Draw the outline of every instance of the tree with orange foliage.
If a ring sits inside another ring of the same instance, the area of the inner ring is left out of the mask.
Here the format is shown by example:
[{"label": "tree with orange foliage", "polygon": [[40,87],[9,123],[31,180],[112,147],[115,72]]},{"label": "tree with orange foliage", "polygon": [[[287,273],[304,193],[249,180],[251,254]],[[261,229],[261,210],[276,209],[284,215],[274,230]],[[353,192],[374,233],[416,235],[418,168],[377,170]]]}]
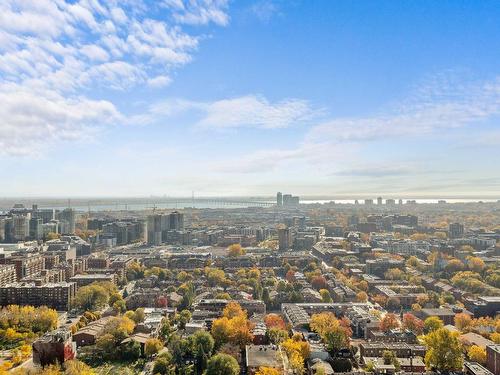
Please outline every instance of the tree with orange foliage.
[{"label": "tree with orange foliage", "polygon": [[327,289],[328,285],[326,279],[322,276],[315,276],[311,281],[311,285],[317,290],[323,289]]},{"label": "tree with orange foliage", "polygon": [[281,316],[280,315],[271,313],[272,314],[267,314],[265,318],[264,319],[266,326],[269,329],[275,328],[282,329],[286,329],[286,324]]},{"label": "tree with orange foliage", "polygon": [[461,331],[467,331],[470,327],[472,323],[472,319],[469,314],[463,313],[459,313],[455,315],[454,319],[454,323],[457,328]]},{"label": "tree with orange foliage", "polygon": [[252,330],[254,328],[254,324],[247,319],[246,314],[237,316],[229,320],[230,333],[229,340],[231,343],[238,346],[242,349],[253,341],[253,337]]},{"label": "tree with orange foliage", "polygon": [[371,298],[374,303],[378,303],[381,306],[385,306],[387,302],[387,297],[386,297],[382,295],[376,295],[372,297]]},{"label": "tree with orange foliage", "polygon": [[368,300],[368,296],[366,292],[362,291],[358,293],[357,292],[356,298],[357,302],[366,302]]},{"label": "tree with orange foliage", "polygon": [[353,332],[351,327],[351,323],[350,319],[344,316],[339,321],[339,323],[341,327],[344,331],[348,337],[352,337]]},{"label": "tree with orange foliage", "polygon": [[409,330],[417,335],[419,335],[423,333],[424,326],[424,322],[410,313],[407,313],[403,315],[403,328]]},{"label": "tree with orange foliage", "polygon": [[382,331],[387,332],[400,326],[399,320],[398,320],[396,315],[392,313],[387,313],[382,319],[380,322],[379,326]]},{"label": "tree with orange foliage", "polygon": [[285,278],[288,282],[294,282],[295,280],[295,271],[294,271],[291,269],[286,273]]}]

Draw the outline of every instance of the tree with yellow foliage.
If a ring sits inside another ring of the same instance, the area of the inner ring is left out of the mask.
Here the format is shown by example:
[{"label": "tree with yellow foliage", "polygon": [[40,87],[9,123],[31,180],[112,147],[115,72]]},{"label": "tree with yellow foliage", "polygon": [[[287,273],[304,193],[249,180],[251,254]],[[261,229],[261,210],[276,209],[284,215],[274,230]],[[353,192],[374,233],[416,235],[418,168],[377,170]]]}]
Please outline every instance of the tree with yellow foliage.
[{"label": "tree with yellow foliage", "polygon": [[243,349],[245,346],[253,341],[253,337],[252,330],[254,326],[253,323],[248,320],[245,315],[239,315],[229,320],[230,334],[230,342],[233,344],[238,346]]},{"label": "tree with yellow foliage", "polygon": [[491,340],[496,344],[500,344],[500,333],[496,332],[493,332],[490,336],[490,340]]},{"label": "tree with yellow foliage", "polygon": [[472,323],[472,319],[469,314],[463,313],[459,313],[455,315],[454,320],[455,325],[459,330],[463,332],[467,331],[470,327]]},{"label": "tree with yellow foliage", "polygon": [[146,341],[144,348],[144,353],[147,357],[151,357],[159,352],[163,347],[163,342],[156,338],[151,338]]},{"label": "tree with yellow foliage", "polygon": [[223,316],[213,322],[211,333],[218,345],[222,345],[225,343],[229,342],[242,348],[253,340],[253,336],[252,331],[253,327],[253,323],[248,320],[246,311],[242,309],[238,303],[234,302],[229,302],[223,311]]},{"label": "tree with yellow foliage", "polygon": [[467,265],[470,270],[474,272],[481,273],[485,267],[485,263],[484,262],[481,258],[472,256],[468,256],[470,257],[467,257]]},{"label": "tree with yellow foliage", "polygon": [[225,343],[229,341],[230,333],[230,329],[229,320],[226,316],[213,321],[211,331],[211,333],[217,345],[221,346]]},{"label": "tree with yellow foliage", "polygon": [[350,343],[349,337],[352,333],[347,325],[343,325],[332,313],[324,312],[326,313],[315,314],[311,317],[310,328],[319,334],[322,339],[327,345],[330,350],[337,350],[349,347]]},{"label": "tree with yellow foliage", "polygon": [[247,315],[246,310],[245,312],[237,302],[231,301],[226,306],[223,311],[223,316],[229,319],[231,319],[238,316],[242,316],[246,317]]},{"label": "tree with yellow foliage", "polygon": [[244,255],[246,252],[244,248],[242,248],[241,244],[237,243],[239,244],[233,244],[229,246],[227,250],[228,256],[233,257]]},{"label": "tree with yellow foliage", "polygon": [[472,345],[468,350],[467,354],[470,360],[474,362],[477,362],[481,364],[485,364],[487,355],[486,353],[486,349],[476,345]]},{"label": "tree with yellow foliage", "polygon": [[285,340],[282,344],[282,347],[287,355],[291,367],[296,373],[301,374],[304,372],[304,361],[309,357],[310,353],[310,347],[308,342],[301,340],[299,336],[294,336],[293,338]]},{"label": "tree with yellow foliage", "polygon": [[259,367],[258,371],[254,374],[257,375],[282,375],[282,371],[279,370],[275,368],[269,367]]},{"label": "tree with yellow foliage", "polygon": [[[438,329],[431,331],[424,337],[424,341],[427,347],[427,352],[425,356],[425,362],[427,367],[440,371],[447,372],[458,370],[462,370],[463,363],[462,352],[462,347],[458,338],[458,334],[445,328],[438,328]],[[426,323],[429,318],[427,318]]]},{"label": "tree with yellow foliage", "polygon": [[64,373],[66,375],[96,375],[96,373],[93,369],[83,362],[82,362],[78,360],[69,360],[64,363],[65,370]]}]

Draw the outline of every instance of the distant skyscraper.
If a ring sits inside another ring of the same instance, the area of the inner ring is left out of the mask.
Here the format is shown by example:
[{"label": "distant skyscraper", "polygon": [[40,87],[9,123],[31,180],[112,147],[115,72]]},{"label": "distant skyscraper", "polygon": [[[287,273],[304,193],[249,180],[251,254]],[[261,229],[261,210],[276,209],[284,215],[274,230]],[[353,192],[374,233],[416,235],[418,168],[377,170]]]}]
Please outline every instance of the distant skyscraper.
[{"label": "distant skyscraper", "polygon": [[277,195],[277,206],[280,207],[283,205],[283,197],[281,192],[278,192]]},{"label": "distant skyscraper", "polygon": [[162,231],[167,230],[166,223],[164,219],[165,216],[160,214],[154,214],[147,217],[147,243],[151,245],[160,245],[162,242]]},{"label": "distant skyscraper", "polygon": [[41,218],[43,224],[48,223],[52,220],[56,219],[55,218],[54,209],[45,209],[35,208],[37,209],[33,209],[32,216],[32,217],[37,218]]},{"label": "distant skyscraper", "polygon": [[291,233],[289,228],[285,227],[278,229],[279,249],[281,251],[285,251],[290,249],[291,241]]},{"label": "distant skyscraper", "polygon": [[34,218],[34,217],[29,220],[29,237],[34,240],[41,240],[43,236],[43,230],[42,225],[43,223],[41,218]]},{"label": "distant skyscraper", "polygon": [[75,210],[70,208],[65,209],[59,213],[58,218],[62,225],[60,226],[64,229],[62,231],[63,233],[61,234],[72,234],[75,232],[76,222],[76,215]]},{"label": "distant skyscraper", "polygon": [[298,196],[294,196],[290,194],[285,194],[281,197],[283,198],[283,203],[281,204],[285,207],[296,207],[298,206],[300,202],[299,203],[300,198]]},{"label": "distant skyscraper", "polygon": [[147,243],[151,245],[159,245],[167,240],[168,232],[171,230],[180,231],[184,229],[184,214],[177,211],[175,211],[169,214],[155,214],[147,216]]},{"label": "distant skyscraper", "polygon": [[452,238],[460,238],[463,236],[464,232],[464,226],[460,223],[452,223],[450,224],[449,225],[449,237]]},{"label": "distant skyscraper", "polygon": [[395,205],[396,203],[397,202],[393,199],[386,199],[385,203],[387,204],[385,205]]},{"label": "distant skyscraper", "polygon": [[29,236],[29,220],[27,216],[21,215],[13,215],[12,219],[13,221],[13,236],[14,241],[22,241],[26,240]]},{"label": "distant skyscraper", "polygon": [[169,214],[169,229],[172,230],[183,230],[184,228],[184,214],[177,211],[175,211]]},{"label": "distant skyscraper", "polygon": [[365,199],[364,202],[365,205],[373,205],[374,201],[373,203],[373,199]]},{"label": "distant skyscraper", "polygon": [[382,197],[378,197],[377,199],[377,203],[378,205],[382,205],[383,202]]}]

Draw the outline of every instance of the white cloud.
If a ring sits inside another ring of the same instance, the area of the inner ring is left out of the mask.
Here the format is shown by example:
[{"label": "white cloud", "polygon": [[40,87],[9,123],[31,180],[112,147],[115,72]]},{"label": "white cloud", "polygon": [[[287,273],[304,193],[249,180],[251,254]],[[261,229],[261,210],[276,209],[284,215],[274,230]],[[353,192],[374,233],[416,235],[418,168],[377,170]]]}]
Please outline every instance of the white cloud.
[{"label": "white cloud", "polygon": [[171,78],[165,75],[158,75],[160,76],[153,77],[148,79],[148,85],[151,87],[155,88],[159,88],[164,87],[169,85],[171,81]]},{"label": "white cloud", "polygon": [[466,84],[459,82],[439,79],[418,89],[417,94],[409,100],[401,103],[394,109],[381,114],[370,117],[358,118],[344,118],[334,119],[320,124],[312,128],[308,136],[309,140],[322,139],[327,139],[338,142],[348,142],[367,141],[391,137],[422,136],[441,131],[463,127],[500,115],[500,77],[492,81]]},{"label": "white cloud", "polygon": [[152,117],[171,116],[188,111],[198,115],[199,119],[195,124],[196,127],[204,129],[233,129],[246,127],[268,129],[284,128],[309,121],[323,111],[312,109],[307,101],[298,99],[287,99],[276,102],[270,102],[262,96],[248,95],[240,97],[219,100],[211,102],[200,102],[178,99],[172,99],[157,103],[151,106],[149,113]]},{"label": "white cloud", "polygon": [[229,17],[227,13],[228,4],[228,0],[163,0],[162,4],[174,11],[173,17],[180,23],[196,25],[205,25],[212,22],[222,26],[227,25],[229,21]]},{"label": "white cloud", "polygon": [[[86,98],[88,92],[96,87],[107,90],[127,90],[141,84],[154,88],[164,87],[169,84],[172,69],[190,62],[192,53],[196,50],[200,36],[187,33],[181,25],[175,25],[164,12],[160,13],[155,5],[139,0],[127,1],[69,0],[5,0],[0,3],[0,88],[3,102],[10,104],[2,108],[2,121],[0,125],[0,144],[3,154],[15,153],[22,148],[21,133],[26,132],[26,144],[32,148],[35,138],[39,136],[39,146],[57,139],[83,138],[85,132],[93,133],[102,122],[96,116],[91,127],[89,120],[93,114],[102,114],[105,106],[112,106],[113,119],[119,117],[119,111],[112,103]],[[200,24],[211,22],[222,25],[227,23],[226,1],[191,1],[180,8],[172,5],[170,18],[186,17]],[[84,108],[90,113],[86,116],[76,115]],[[46,107],[46,112],[32,109]],[[73,121],[73,127],[64,118]],[[14,134],[13,139],[9,139],[9,134]],[[12,130],[18,124],[18,130]]]},{"label": "white cloud", "polygon": [[278,8],[276,4],[272,1],[268,0],[262,0],[255,3],[249,8],[250,12],[256,16],[260,20],[263,22],[267,22],[278,12]]},{"label": "white cloud", "polygon": [[111,124],[119,120],[121,116],[113,104],[107,101],[97,100],[92,100],[82,97],[67,98],[54,91],[36,91],[28,90],[14,84],[0,86],[0,116],[3,120],[0,127],[0,155],[31,155],[39,153],[45,146],[55,141],[66,140],[82,140],[97,132],[100,125]]},{"label": "white cloud", "polygon": [[263,97],[253,96],[246,96],[237,98],[222,100],[208,104],[204,107],[205,113],[204,117],[198,122],[199,126],[207,128],[217,128],[221,129],[226,128],[251,127],[265,128],[269,129],[276,128],[284,128],[304,121],[312,115],[312,111],[309,105],[306,101],[295,99],[289,99],[274,103],[271,103]]},{"label": "white cloud", "polygon": [[81,47],[80,52],[86,56],[90,59],[94,61],[108,61],[109,59],[109,55],[107,51],[101,47],[100,47],[96,45],[89,44]]}]

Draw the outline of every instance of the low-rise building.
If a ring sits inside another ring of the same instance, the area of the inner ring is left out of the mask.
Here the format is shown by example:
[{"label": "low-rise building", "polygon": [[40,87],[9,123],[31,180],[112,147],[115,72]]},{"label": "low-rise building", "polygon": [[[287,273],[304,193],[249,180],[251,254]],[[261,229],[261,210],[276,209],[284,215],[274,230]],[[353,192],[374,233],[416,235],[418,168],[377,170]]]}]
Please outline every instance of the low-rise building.
[{"label": "low-rise building", "polygon": [[53,364],[63,364],[65,361],[74,359],[76,355],[76,346],[71,340],[71,332],[65,329],[59,329],[54,331],[47,333],[33,342],[32,346],[33,352],[33,362],[34,364],[42,367]]},{"label": "low-rise building", "polygon": [[254,375],[258,371],[260,367],[267,367],[276,369],[279,371],[283,371],[285,368],[285,364],[284,362],[286,357],[279,347],[274,345],[247,345],[245,349],[245,353],[247,374]]},{"label": "low-rise building", "polygon": [[486,366],[492,373],[496,375],[500,374],[500,344],[496,344],[492,345],[488,345],[486,348],[487,359],[486,360]]},{"label": "low-rise building", "polygon": [[17,275],[16,274],[16,270],[15,265],[11,264],[2,264],[4,265],[0,265],[0,287],[5,285],[7,284],[14,283],[16,280]]}]

